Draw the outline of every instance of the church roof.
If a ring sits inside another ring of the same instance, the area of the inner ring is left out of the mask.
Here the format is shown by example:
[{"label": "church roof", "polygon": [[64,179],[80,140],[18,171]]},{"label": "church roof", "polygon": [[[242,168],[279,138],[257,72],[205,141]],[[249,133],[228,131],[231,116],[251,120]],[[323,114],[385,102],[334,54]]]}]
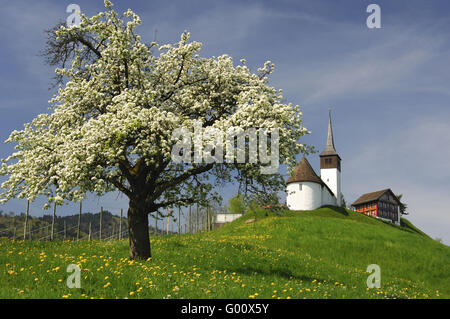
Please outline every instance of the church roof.
[{"label": "church roof", "polygon": [[335,196],[333,192],[329,187],[314,171],[310,164],[306,158],[307,157],[302,157],[302,158],[299,165],[295,168],[292,176],[287,180],[287,184],[297,182],[314,182],[319,184],[323,186],[327,189],[330,194]]},{"label": "church roof", "polygon": [[326,145],[324,151],[319,155],[322,156],[331,155],[335,155],[339,156],[336,151],[334,145],[333,133],[332,129],[331,116],[331,109],[329,112],[329,117],[328,132]]},{"label": "church roof", "polygon": [[396,199],[397,202],[399,202],[397,197],[396,196],[391,190],[392,189],[386,189],[378,191],[369,193],[367,193],[362,195],[351,205],[353,206],[370,202],[378,200],[379,198],[387,192],[390,192],[392,196]]},{"label": "church roof", "polygon": [[320,183],[318,184],[323,184],[323,182],[320,177],[316,174],[308,161],[305,157],[302,157],[300,163],[295,169],[292,176],[288,179],[287,184],[295,182],[307,182],[305,181]]}]

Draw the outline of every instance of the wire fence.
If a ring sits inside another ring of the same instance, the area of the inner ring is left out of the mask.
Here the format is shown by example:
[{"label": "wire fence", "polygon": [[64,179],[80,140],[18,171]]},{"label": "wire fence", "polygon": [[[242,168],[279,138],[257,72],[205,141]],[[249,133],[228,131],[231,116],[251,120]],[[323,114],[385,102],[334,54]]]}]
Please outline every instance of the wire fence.
[{"label": "wire fence", "polygon": [[[83,213],[80,206],[80,211],[78,214],[69,216],[56,216],[56,207],[52,216],[46,215],[39,217],[29,215],[29,205],[27,202],[27,213],[14,216],[3,216],[3,221],[9,219],[10,225],[0,224],[0,239],[13,240],[32,240],[36,241],[67,240],[76,242],[80,241],[99,240],[109,240],[124,239],[128,238],[128,224],[127,219],[122,210],[119,216],[103,210],[103,207],[99,213]],[[168,216],[162,217],[149,214],[149,235],[154,236],[159,236],[190,233],[194,233],[213,230],[213,214],[207,209],[197,208],[189,207],[182,208],[178,206],[178,210],[169,210]],[[7,228],[1,229],[2,225]]]}]

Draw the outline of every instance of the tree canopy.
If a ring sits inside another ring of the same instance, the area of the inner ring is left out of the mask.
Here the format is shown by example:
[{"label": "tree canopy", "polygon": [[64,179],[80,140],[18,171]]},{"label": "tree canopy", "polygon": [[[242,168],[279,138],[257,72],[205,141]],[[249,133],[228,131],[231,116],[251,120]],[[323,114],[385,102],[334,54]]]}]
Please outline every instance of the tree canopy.
[{"label": "tree canopy", "polygon": [[[173,131],[179,128],[192,132],[199,126],[204,130],[211,128],[224,132],[232,128],[264,130],[271,132],[266,145],[274,144],[272,135],[275,129],[279,135],[277,160],[293,169],[296,154],[309,150],[298,139],[309,132],[302,126],[302,114],[298,106],[283,103],[282,91],[268,85],[268,77],[273,71],[273,64],[268,61],[254,74],[242,59],[236,67],[231,56],[205,58],[198,55],[203,44],[190,40],[189,32],[182,33],[179,43],[163,45],[143,43],[135,28],[142,22],[130,9],[121,15],[115,12],[111,3],[105,0],[106,10],[90,18],[82,14],[80,26],[67,27],[62,24],[50,31],[46,51],[49,63],[59,66],[55,71],[60,80],[58,91],[51,100],[50,112],[39,115],[21,130],[12,132],[6,142],[15,144],[16,151],[2,162],[0,173],[9,177],[2,185],[1,202],[14,198],[25,198],[32,201],[38,196],[45,196],[48,200],[47,204],[82,200],[88,191],[101,195],[111,191],[121,191],[131,200],[128,213],[131,245],[138,245],[135,236],[138,232],[148,240],[144,227],[137,231],[149,213],[166,207],[194,203],[212,191],[214,183],[225,183],[237,180],[244,191],[277,191],[284,188],[284,181],[280,173],[262,174],[260,170],[262,164],[252,162],[238,163],[236,152],[223,154],[233,161],[217,162],[176,162],[172,151],[179,139],[173,138]],[[149,247],[141,247],[132,257],[144,258],[150,255]],[[211,141],[204,133],[202,148],[206,149]],[[213,145],[225,148],[226,140]],[[195,149],[183,150],[195,157]],[[251,149],[246,139],[246,150]]]}]

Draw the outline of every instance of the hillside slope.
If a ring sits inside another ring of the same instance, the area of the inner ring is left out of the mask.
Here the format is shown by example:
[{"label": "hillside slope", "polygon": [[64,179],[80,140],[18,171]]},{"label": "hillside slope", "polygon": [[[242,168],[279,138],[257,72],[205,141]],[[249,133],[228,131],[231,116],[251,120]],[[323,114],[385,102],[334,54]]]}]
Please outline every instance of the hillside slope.
[{"label": "hillside slope", "polygon": [[[236,298],[450,298],[450,248],[410,229],[393,226],[364,215],[338,208],[327,207],[312,211],[297,212],[285,211],[280,216],[263,210],[248,214],[218,230],[206,233],[152,237],[152,261],[128,261],[128,241],[56,242],[0,242],[0,258],[7,261],[6,268],[0,272],[4,284],[0,289],[0,297],[69,298]],[[66,267],[71,262],[81,265],[83,278],[81,289],[68,289],[65,285]],[[381,289],[368,289],[366,285],[368,274],[366,270],[369,264],[378,264],[381,269]]]}]

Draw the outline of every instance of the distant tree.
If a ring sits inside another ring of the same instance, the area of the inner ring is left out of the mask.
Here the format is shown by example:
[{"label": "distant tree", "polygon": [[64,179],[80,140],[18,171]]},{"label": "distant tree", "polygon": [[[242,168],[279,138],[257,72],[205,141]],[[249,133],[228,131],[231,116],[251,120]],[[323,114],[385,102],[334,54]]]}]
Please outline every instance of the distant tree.
[{"label": "distant tree", "polygon": [[247,201],[249,208],[251,205],[253,212],[259,208],[261,208],[272,211],[281,216],[282,212],[286,205],[281,204],[279,197],[277,193],[271,192],[273,193],[255,193],[248,197]]},{"label": "distant tree", "polygon": [[400,213],[403,215],[407,215],[410,213],[406,212],[407,206],[407,204],[406,204],[401,201],[403,194],[398,194],[400,195],[396,195],[397,199],[399,200],[400,204],[399,203]]},{"label": "distant tree", "polygon": [[343,194],[341,192],[341,204],[340,206],[344,208],[348,207],[347,206],[346,201]]},{"label": "distant tree", "polygon": [[246,206],[244,200],[244,196],[240,194],[237,194],[237,195],[229,199],[228,211],[233,214],[240,214],[245,213],[246,209]]},{"label": "distant tree", "polygon": [[270,193],[258,193],[252,194],[248,197],[247,202],[254,202],[258,204],[260,206],[265,206],[276,207],[280,206],[280,200],[277,194],[277,193],[272,192]]}]

